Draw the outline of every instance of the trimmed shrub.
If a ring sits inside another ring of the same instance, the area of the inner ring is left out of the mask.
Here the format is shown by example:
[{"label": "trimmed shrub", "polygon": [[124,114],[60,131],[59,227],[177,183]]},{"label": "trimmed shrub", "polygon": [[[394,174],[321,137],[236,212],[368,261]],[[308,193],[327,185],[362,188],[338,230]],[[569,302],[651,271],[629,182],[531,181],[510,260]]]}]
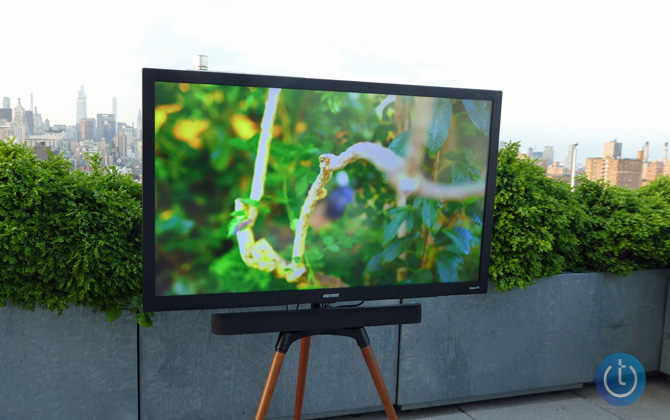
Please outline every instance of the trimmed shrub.
[{"label": "trimmed shrub", "polygon": [[[122,175],[113,169],[107,170],[100,167],[101,158],[95,155],[88,158],[93,170],[91,174],[71,169],[71,164],[65,157],[50,155],[47,161],[38,160],[31,148],[11,142],[0,142],[0,307],[10,302],[24,309],[34,310],[35,306],[60,313],[70,305],[91,307],[96,311],[106,311],[109,319],[120,317],[122,307],[141,306],[142,261],[141,185],[135,183],[130,176]],[[151,321],[146,314],[137,313],[138,323],[147,324]]]},{"label": "trimmed shrub", "polygon": [[646,186],[636,190],[610,185],[603,181],[590,181],[582,175],[574,192],[578,200],[588,211],[584,230],[580,236],[582,244],[579,254],[580,260],[574,271],[603,271],[621,275],[627,274],[634,270],[638,270],[670,266],[670,183],[667,177],[661,177]]},{"label": "trimmed shrub", "polygon": [[499,152],[497,173],[491,263],[489,271],[491,279],[498,289],[509,290],[515,287],[524,288],[536,279],[561,273],[574,264],[580,243],[577,235],[583,228],[584,212],[576,201],[568,185],[546,177],[545,169],[537,166],[528,158],[518,159],[520,143],[508,143]]}]

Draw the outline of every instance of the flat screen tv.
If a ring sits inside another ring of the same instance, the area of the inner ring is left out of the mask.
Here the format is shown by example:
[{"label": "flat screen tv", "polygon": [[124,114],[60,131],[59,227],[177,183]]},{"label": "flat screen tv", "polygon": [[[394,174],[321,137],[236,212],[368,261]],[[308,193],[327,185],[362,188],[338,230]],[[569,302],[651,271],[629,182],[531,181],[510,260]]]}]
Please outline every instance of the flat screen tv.
[{"label": "flat screen tv", "polygon": [[222,308],[407,298],[486,292],[487,284],[502,92],[497,91],[195,71],[143,69],[144,301],[146,311]]}]

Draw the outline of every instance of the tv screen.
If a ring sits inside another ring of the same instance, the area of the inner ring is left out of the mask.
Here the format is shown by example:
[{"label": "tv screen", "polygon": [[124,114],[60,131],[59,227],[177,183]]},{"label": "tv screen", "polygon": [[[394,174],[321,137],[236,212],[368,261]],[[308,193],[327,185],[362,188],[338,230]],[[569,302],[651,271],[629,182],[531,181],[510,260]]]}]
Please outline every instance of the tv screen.
[{"label": "tv screen", "polygon": [[502,93],[497,91],[193,71],[143,69],[144,310],[204,309],[403,298],[485,292],[487,287],[496,163]]}]

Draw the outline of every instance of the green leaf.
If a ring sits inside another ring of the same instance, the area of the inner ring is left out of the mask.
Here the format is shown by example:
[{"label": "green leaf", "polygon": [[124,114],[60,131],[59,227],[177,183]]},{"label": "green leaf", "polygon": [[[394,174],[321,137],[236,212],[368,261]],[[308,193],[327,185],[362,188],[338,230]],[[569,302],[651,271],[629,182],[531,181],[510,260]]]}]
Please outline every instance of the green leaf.
[{"label": "green leaf", "polygon": [[387,245],[389,242],[395,238],[402,224],[406,219],[409,212],[405,211],[404,212],[400,212],[393,218],[386,223],[384,230],[383,245]]},{"label": "green leaf", "polygon": [[377,254],[370,259],[366,265],[366,269],[365,270],[367,274],[372,273],[381,269],[382,267],[382,263],[383,251]]},{"label": "green leaf", "polygon": [[389,244],[385,247],[383,253],[383,262],[387,263],[395,260],[399,256],[408,250],[411,246],[414,241],[414,237],[405,237],[401,238],[398,238],[394,240]]},{"label": "green leaf", "polygon": [[439,203],[435,200],[429,199],[424,199],[422,203],[422,218],[424,225],[430,229],[435,225],[438,212],[438,207]]},{"label": "green leaf", "polygon": [[468,116],[474,125],[481,131],[488,136],[491,116],[491,104],[489,101],[467,100],[463,100],[463,104],[466,110]]},{"label": "green leaf", "polygon": [[449,244],[448,249],[453,252],[459,254],[469,254],[471,246],[470,243],[472,239],[472,234],[468,229],[457,227],[441,231],[451,240],[451,244]]},{"label": "green leaf", "polygon": [[152,326],[153,326],[153,321],[151,317],[154,316],[154,313],[148,313],[142,312],[135,315],[135,319],[137,323],[138,324],[143,327],[148,328]]},{"label": "green leaf", "polygon": [[441,282],[453,282],[458,281],[458,265],[463,262],[462,256],[449,252],[444,251],[437,254],[437,269],[439,277]]},{"label": "green leaf", "polygon": [[132,305],[137,308],[141,308],[143,305],[143,303],[142,296],[136,295],[132,297]]},{"label": "green leaf", "polygon": [[250,206],[256,207],[257,208],[263,213],[269,213],[270,209],[263,205],[260,200],[256,200],[248,198],[241,198],[240,201]]},{"label": "green leaf", "polygon": [[122,309],[117,307],[113,307],[115,308],[107,308],[105,311],[106,318],[108,322],[112,322],[120,318],[122,314]]},{"label": "green leaf", "polygon": [[426,147],[431,155],[435,155],[441,148],[444,144],[447,138],[449,130],[449,127],[453,113],[453,108],[449,99],[441,99],[436,102],[432,119],[430,124],[426,141]]},{"label": "green leaf", "polygon": [[246,228],[250,225],[250,219],[247,219],[246,216],[237,216],[230,220],[228,227],[228,237],[233,237],[238,232]]},{"label": "green leaf", "polygon": [[389,146],[390,150],[400,157],[405,157],[407,153],[407,147],[409,140],[410,136],[410,132],[411,131],[407,130],[400,133],[392,142]]},{"label": "green leaf", "polygon": [[433,275],[431,271],[426,269],[421,269],[420,274],[421,283],[431,283],[433,280]]}]

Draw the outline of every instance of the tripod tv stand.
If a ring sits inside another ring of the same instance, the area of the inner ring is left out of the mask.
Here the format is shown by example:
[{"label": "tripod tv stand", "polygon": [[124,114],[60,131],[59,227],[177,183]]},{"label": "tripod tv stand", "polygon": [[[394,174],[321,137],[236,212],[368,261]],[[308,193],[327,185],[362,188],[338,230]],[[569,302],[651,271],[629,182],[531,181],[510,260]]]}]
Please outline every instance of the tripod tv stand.
[{"label": "tripod tv stand", "polygon": [[266,416],[285,356],[291,344],[297,340],[301,341],[294,420],[301,418],[311,337],[315,335],[331,335],[349,337],[355,339],[362,352],[367,366],[388,418],[392,420],[397,420],[397,415],[373,353],[365,327],[417,323],[421,322],[421,308],[419,304],[366,307],[321,308],[314,304],[311,309],[302,310],[271,311],[216,314],[212,314],[212,330],[214,334],[225,335],[278,332],[279,336],[275,347],[275,351],[256,415],[255,420],[264,420]]}]

